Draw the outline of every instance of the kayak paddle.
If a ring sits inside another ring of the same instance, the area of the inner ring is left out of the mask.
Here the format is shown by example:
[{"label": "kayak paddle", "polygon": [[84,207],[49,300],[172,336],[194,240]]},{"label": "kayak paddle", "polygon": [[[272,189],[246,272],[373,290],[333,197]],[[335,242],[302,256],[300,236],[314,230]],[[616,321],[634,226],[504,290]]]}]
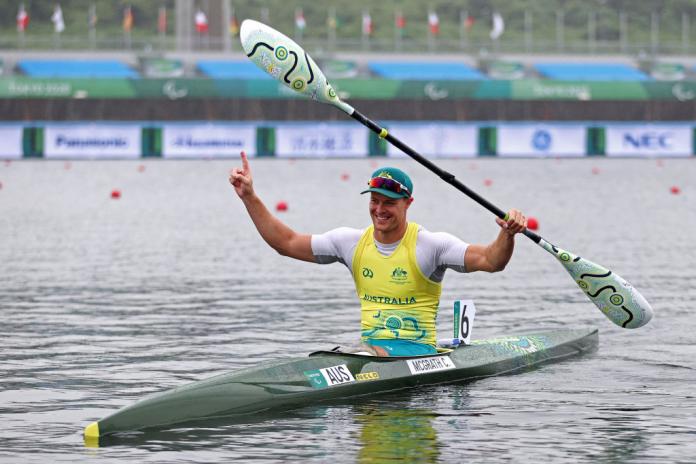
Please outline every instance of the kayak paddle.
[{"label": "kayak paddle", "polygon": [[[335,106],[386,140],[501,219],[506,219],[506,213],[457,180],[454,175],[443,170],[348,104],[342,101],[311,57],[295,42],[283,34],[262,23],[247,19],[241,24],[240,35],[243,49],[249,58],[263,70],[288,87],[315,100]],[[624,328],[638,328],[648,323],[653,315],[652,307],[639,292],[628,282],[608,269],[553,245],[532,231],[525,230],[524,234],[542,248],[557,258],[582,290],[609,320]]]}]

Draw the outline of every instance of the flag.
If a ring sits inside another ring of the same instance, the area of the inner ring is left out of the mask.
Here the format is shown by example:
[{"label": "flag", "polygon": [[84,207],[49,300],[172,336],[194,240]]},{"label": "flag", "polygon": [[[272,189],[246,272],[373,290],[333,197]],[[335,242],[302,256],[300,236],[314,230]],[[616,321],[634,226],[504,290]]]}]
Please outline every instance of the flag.
[{"label": "flag", "polygon": [[130,33],[131,30],[133,26],[134,20],[134,18],[131,7],[130,5],[124,9],[122,25],[124,32]]},{"label": "flag", "polygon": [[504,21],[499,12],[494,12],[492,18],[492,28],[490,32],[490,37],[492,40],[496,40],[503,34],[505,26]]},{"label": "flag", "polygon": [[199,34],[206,34],[208,31],[208,20],[206,14],[200,8],[195,15],[195,23],[196,29]]},{"label": "flag", "polygon": [[400,35],[403,35],[406,24],[406,20],[404,15],[403,15],[402,11],[398,11],[395,17],[395,26]]},{"label": "flag", "polygon": [[230,35],[235,36],[239,35],[240,26],[235,14],[233,13],[232,13],[229,24],[229,31]]},{"label": "flag", "polygon": [[88,26],[90,30],[92,30],[96,29],[97,21],[98,23],[98,18],[96,12],[96,6],[97,5],[93,4],[89,6],[88,15]]},{"label": "flag", "polygon": [[333,8],[332,10],[330,10],[328,15],[327,18],[327,24],[328,28],[332,30],[336,30],[337,28],[337,21],[335,11]]},{"label": "flag", "polygon": [[438,35],[440,31],[439,20],[438,16],[437,16],[436,12],[431,10],[428,15],[428,22],[429,26],[430,34],[434,36]]},{"label": "flag", "polygon": [[473,16],[469,15],[467,15],[464,22],[464,25],[467,30],[469,30],[473,27],[475,23],[475,19]]},{"label": "flag", "polygon": [[24,4],[21,4],[19,8],[18,13],[16,19],[17,30],[21,32],[25,31],[27,29],[29,22],[29,16],[25,8]]},{"label": "flag", "polygon": [[166,34],[167,30],[167,13],[166,6],[160,6],[158,13],[158,18],[157,29],[159,34]]},{"label": "flag", "polygon": [[362,32],[363,36],[368,37],[372,35],[373,31],[373,25],[371,17],[369,13],[369,11],[364,11],[362,17]]},{"label": "flag", "polygon": [[297,30],[303,31],[306,27],[306,23],[302,8],[297,8],[295,14],[295,25]]},{"label": "flag", "polygon": [[59,4],[56,4],[51,19],[54,25],[54,29],[56,33],[62,33],[65,29],[65,25],[62,10]]}]

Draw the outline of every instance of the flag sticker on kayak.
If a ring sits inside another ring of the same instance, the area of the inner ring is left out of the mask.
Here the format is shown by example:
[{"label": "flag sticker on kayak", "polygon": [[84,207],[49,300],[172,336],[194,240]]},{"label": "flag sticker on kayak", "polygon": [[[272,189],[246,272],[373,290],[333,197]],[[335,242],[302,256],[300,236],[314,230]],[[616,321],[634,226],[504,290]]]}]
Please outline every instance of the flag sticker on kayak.
[{"label": "flag sticker on kayak", "polygon": [[456,367],[452,360],[447,356],[441,356],[437,357],[434,357],[411,359],[406,360],[408,366],[412,374],[415,375],[427,373],[452,369]]},{"label": "flag sticker on kayak", "polygon": [[355,379],[345,364],[341,365],[335,366],[315,370],[303,371],[313,388],[321,389],[335,386],[343,384],[355,382]]}]

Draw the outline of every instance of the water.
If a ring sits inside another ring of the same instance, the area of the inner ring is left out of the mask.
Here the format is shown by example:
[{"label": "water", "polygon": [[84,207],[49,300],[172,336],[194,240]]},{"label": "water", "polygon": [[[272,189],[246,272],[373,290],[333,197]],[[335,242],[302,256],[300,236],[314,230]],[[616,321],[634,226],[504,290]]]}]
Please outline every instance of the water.
[{"label": "water", "polygon": [[[244,366],[355,341],[359,325],[357,303],[348,271],[341,265],[320,266],[283,259],[262,242],[226,179],[234,161],[60,162],[11,162],[0,166],[0,462],[74,462],[98,457],[99,462],[220,462],[232,460],[335,462],[449,462],[461,458],[490,462],[538,460],[557,462],[693,462],[696,455],[696,344],[694,338],[696,191],[696,160],[581,160],[445,160],[438,163],[502,208],[515,206],[539,219],[542,236],[575,253],[609,267],[634,284],[653,305],[657,317],[645,328],[631,331],[615,327],[583,296],[556,260],[522,236],[510,265],[503,273],[459,275],[450,271],[445,279],[439,328],[449,334],[452,300],[472,297],[478,305],[474,339],[547,328],[594,325],[600,328],[599,352],[517,375],[486,379],[462,385],[434,387],[325,406],[315,406],[248,424],[211,423],[202,428],[185,428],[124,438],[98,450],[83,446],[82,427],[148,394]],[[357,194],[374,168],[370,160],[300,161],[252,159],[257,191],[270,207],[284,199],[290,209],[280,217],[297,231],[320,232],[342,225],[365,226],[368,220],[366,199]],[[409,218],[433,230],[446,230],[472,242],[489,242],[498,229],[489,213],[410,160],[397,160],[391,162],[413,174],[415,199]],[[121,200],[110,199],[111,189],[121,189]],[[680,196],[668,193],[672,184],[682,187]]]}]

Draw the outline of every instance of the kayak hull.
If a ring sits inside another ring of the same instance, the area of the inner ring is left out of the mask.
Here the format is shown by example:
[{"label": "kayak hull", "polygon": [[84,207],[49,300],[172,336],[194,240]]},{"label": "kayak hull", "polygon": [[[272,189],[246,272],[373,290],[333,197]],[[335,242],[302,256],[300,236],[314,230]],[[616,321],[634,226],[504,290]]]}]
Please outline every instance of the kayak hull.
[{"label": "kayak hull", "polygon": [[85,432],[86,439],[94,440],[111,434],[153,428],[165,428],[173,425],[216,418],[249,419],[258,414],[285,411],[316,403],[430,385],[468,381],[474,379],[510,373],[594,350],[598,347],[598,331],[592,328],[554,330],[535,334],[480,340],[439,355],[404,358],[386,358],[329,352],[317,352],[307,357],[283,359],[223,374],[150,396],[88,426]]}]

